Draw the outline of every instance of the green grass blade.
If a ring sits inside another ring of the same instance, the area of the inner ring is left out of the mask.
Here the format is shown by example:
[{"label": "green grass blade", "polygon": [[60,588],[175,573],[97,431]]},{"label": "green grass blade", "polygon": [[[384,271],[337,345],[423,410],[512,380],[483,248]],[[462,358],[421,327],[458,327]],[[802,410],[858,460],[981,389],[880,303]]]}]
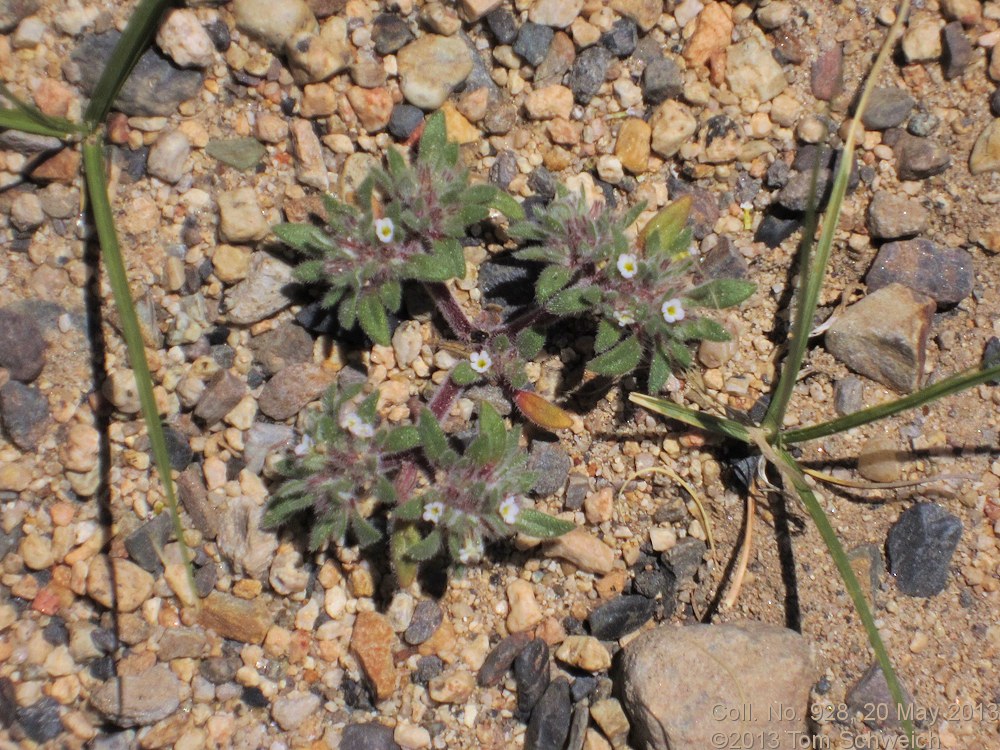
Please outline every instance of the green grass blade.
[{"label": "green grass blade", "polygon": [[842,156],[834,179],[830,198],[820,237],[816,244],[815,253],[808,256],[808,262],[803,265],[801,287],[789,347],[775,391],[761,426],[770,437],[775,436],[786,412],[805,354],[814,316],[829,260],[853,161],[856,136],[871,93],[877,82],[879,74],[903,30],[909,9],[910,0],[902,0],[897,17],[889,31],[867,77],[842,148]]},{"label": "green grass blade", "polygon": [[630,393],[629,398],[632,402],[649,410],[700,429],[747,443],[752,443],[751,438],[745,426],[736,421],[710,414],[695,411],[661,398],[638,393]]},{"label": "green grass blade", "polygon": [[0,97],[9,101],[14,106],[9,109],[0,109],[0,129],[13,129],[34,134],[56,137],[65,140],[85,130],[84,128],[63,118],[51,117],[46,115],[32,105],[22,100],[11,92],[4,84],[0,82]]},{"label": "green grass blade", "polygon": [[95,88],[93,96],[84,114],[84,120],[93,127],[103,122],[120,90],[155,34],[164,12],[173,4],[171,0],[141,0],[131,16],[116,47],[110,57]]},{"label": "green grass blade", "polygon": [[102,258],[120,317],[123,336],[127,347],[130,364],[134,372],[143,415],[152,447],[155,462],[165,493],[174,528],[188,575],[190,590],[195,591],[190,553],[184,539],[165,436],[154,397],[152,380],[145,352],[140,326],[129,287],[108,195],[102,145],[92,138],[83,144],[83,160],[87,189],[100,245]]},{"label": "green grass blade", "polygon": [[[866,632],[867,636],[884,675],[892,698],[898,707],[905,707],[906,699],[884,643],[881,638],[866,599],[848,558],[826,514],[794,459],[782,448],[764,453],[777,465],[783,477],[791,483],[810,515],[826,545]],[[898,708],[895,715],[900,716],[903,727],[912,743],[915,730],[912,720],[905,718],[904,708]]]},{"label": "green grass blade", "polygon": [[985,369],[976,369],[957,374],[902,398],[872,407],[832,420],[808,427],[781,432],[778,436],[782,445],[789,445],[835,434],[912,409],[1000,377],[1000,365]]}]

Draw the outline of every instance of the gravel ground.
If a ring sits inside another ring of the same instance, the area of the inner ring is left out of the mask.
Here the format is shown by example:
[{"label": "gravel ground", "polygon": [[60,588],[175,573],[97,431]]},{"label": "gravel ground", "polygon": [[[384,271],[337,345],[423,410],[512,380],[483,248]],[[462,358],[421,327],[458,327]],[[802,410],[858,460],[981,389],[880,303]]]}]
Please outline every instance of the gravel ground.
[{"label": "gravel ground", "polygon": [[[763,622],[801,630],[817,668],[811,706],[817,743],[847,737],[867,748],[892,738],[838,708],[864,706],[872,655],[835,569],[802,507],[758,498],[754,548],[740,597],[729,609],[715,605],[738,551],[746,505],[730,478],[733,454],[627,404],[633,380],[596,394],[587,375],[569,401],[581,416],[535,459],[549,481],[536,505],[580,524],[569,540],[544,547],[499,545],[484,566],[398,592],[380,562],[351,549],[309,556],[296,536],[260,531],[258,522],[281,459],[326,387],[337,378],[361,378],[382,392],[381,414],[392,423],[408,419],[407,400],[439,383],[453,362],[425,315],[401,324],[388,348],[341,336],[290,280],[290,255],[268,236],[271,224],[306,217],[325,190],[347,197],[388,148],[407,148],[424,114],[442,108],[471,173],[524,198],[550,196],[557,181],[624,208],[645,199],[651,213],[687,191],[695,195],[695,231],[704,261],[757,282],[758,293],[726,318],[735,343],[698,352],[704,367],[669,385],[677,401],[746,412],[770,389],[793,288],[795,241],[812,166],[832,166],[842,121],[893,15],[892,2],[717,3],[629,0],[413,1],[197,2],[171,16],[109,120],[112,198],[198,568],[199,610],[184,605],[185,590],[114,310],[81,209],[79,153],[39,138],[0,134],[0,747],[379,748],[626,747],[612,653],[662,624]],[[876,403],[976,364],[1000,330],[999,251],[1000,92],[1000,2],[929,0],[918,5],[868,114],[821,304],[838,321],[810,352],[786,424],[805,425]],[[916,706],[929,712],[921,737],[934,748],[997,746],[1000,567],[996,388],[984,386],[930,407],[802,447],[806,464],[838,478],[866,482],[923,481],[898,490],[819,487],[822,502],[869,588],[880,630]],[[124,2],[0,0],[0,70],[8,87],[49,114],[79,117],[100,66],[133,6]],[[562,372],[579,375],[589,341],[570,330],[552,335],[548,355],[531,374],[538,392],[563,399]],[[467,247],[469,275],[454,285],[464,304],[480,305],[494,244]],[[682,488],[652,467],[665,467],[695,487],[706,506],[717,553],[705,554],[706,527]],[[771,677],[772,664],[761,657],[735,680],[748,690]],[[692,693],[703,678],[663,666],[669,682]],[[458,424],[473,412],[471,399],[457,403]]]}]

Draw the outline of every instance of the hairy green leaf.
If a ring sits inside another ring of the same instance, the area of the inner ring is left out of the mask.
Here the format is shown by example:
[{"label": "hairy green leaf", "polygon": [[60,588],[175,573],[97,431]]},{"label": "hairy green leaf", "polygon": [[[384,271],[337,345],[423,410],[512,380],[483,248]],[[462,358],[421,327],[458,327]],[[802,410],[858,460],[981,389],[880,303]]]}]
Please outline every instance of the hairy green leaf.
[{"label": "hairy green leaf", "polygon": [[447,135],[444,114],[439,110],[425,119],[418,149],[418,157],[421,162],[428,163],[441,163],[443,159],[443,152],[447,145]]},{"label": "hairy green leaf", "polygon": [[426,496],[422,497],[415,497],[395,507],[392,513],[393,518],[399,521],[418,521],[422,516],[423,510],[427,500]]},{"label": "hairy green leaf", "polygon": [[432,462],[439,462],[448,447],[448,441],[436,418],[426,406],[421,413],[417,425],[420,436],[421,445],[427,458]]},{"label": "hairy green leaf", "polygon": [[307,494],[290,497],[277,502],[272,501],[262,519],[261,524],[263,528],[272,529],[283,525],[292,517],[313,505],[315,498]]},{"label": "hairy green leaf", "polygon": [[350,517],[351,528],[361,548],[365,548],[374,544],[381,540],[382,536],[381,532],[366,518],[362,516],[356,511],[352,511]]},{"label": "hairy green leaf", "polygon": [[420,445],[420,434],[417,428],[411,425],[407,425],[392,429],[387,433],[383,447],[386,452],[391,453],[395,453],[410,450]]},{"label": "hairy green leaf", "polygon": [[599,322],[596,334],[594,346],[595,352],[599,354],[606,351],[618,342],[622,334],[621,328],[602,318]]},{"label": "hairy green leaf", "polygon": [[419,562],[424,562],[429,560],[436,556],[441,550],[442,546],[442,535],[439,529],[433,529],[428,535],[416,543],[408,546],[403,554],[410,559]]},{"label": "hairy green leaf", "polygon": [[586,311],[590,305],[587,301],[587,291],[594,287],[573,287],[560,291],[544,303],[545,308],[552,313],[559,316],[570,316],[579,314]]},{"label": "hairy green leaf", "polygon": [[378,296],[386,310],[394,312],[398,310],[401,304],[402,287],[400,282],[396,280],[390,280],[382,284],[378,289]]},{"label": "hairy green leaf", "polygon": [[486,446],[480,463],[485,464],[498,462],[504,455],[507,431],[503,421],[494,407],[485,401],[480,401],[478,426],[480,438],[485,438]]},{"label": "hairy green leaf", "polygon": [[729,332],[721,325],[715,321],[705,317],[689,319],[675,325],[674,332],[677,337],[686,340],[706,340],[716,342],[725,342],[731,340]]},{"label": "hairy green leaf", "polygon": [[434,242],[433,247],[433,256],[436,262],[440,263],[448,272],[447,278],[464,278],[466,271],[466,265],[463,248],[458,240],[453,238],[447,238]]},{"label": "hairy green leaf", "polygon": [[659,392],[665,384],[671,373],[671,369],[667,359],[660,350],[659,347],[655,347],[650,360],[650,366],[648,378],[648,388],[651,394],[655,394]]},{"label": "hairy green leaf", "polygon": [[474,370],[468,361],[462,361],[457,364],[451,372],[451,379],[456,385],[463,386],[469,385],[481,379],[482,375]]},{"label": "hairy green leaf", "polygon": [[541,351],[544,345],[546,337],[544,333],[532,328],[525,328],[517,335],[516,344],[517,351],[521,358],[528,360],[534,359]]},{"label": "hairy green leaf", "polygon": [[377,344],[387,346],[391,345],[391,340],[386,312],[377,294],[365,294],[359,298],[357,309],[357,319],[363,331]]},{"label": "hairy green leaf", "polygon": [[600,375],[615,377],[626,374],[634,370],[639,364],[642,354],[642,347],[637,337],[632,335],[619,343],[613,348],[590,361],[586,368]]},{"label": "hairy green leaf", "polygon": [[553,265],[549,265],[542,270],[536,283],[536,295],[539,302],[543,303],[566,286],[570,281],[573,276],[573,269],[563,266]]},{"label": "hairy green leaf", "polygon": [[497,210],[512,221],[519,221],[524,219],[525,215],[524,210],[520,203],[507,193],[499,190],[498,189],[489,202],[489,206]]},{"label": "hairy green leaf", "polygon": [[571,531],[576,527],[573,522],[558,519],[536,510],[529,508],[522,508],[514,525],[517,531],[532,537],[545,539],[558,537]]},{"label": "hairy green leaf", "polygon": [[309,253],[324,252],[333,252],[336,248],[332,238],[325,231],[311,224],[301,223],[285,223],[276,225],[272,229],[273,233],[284,243],[301,252]]},{"label": "hairy green leaf", "polygon": [[685,300],[695,306],[707,307],[718,309],[731,307],[740,304],[751,296],[756,289],[756,285],[748,281],[737,279],[715,279],[685,293]]}]

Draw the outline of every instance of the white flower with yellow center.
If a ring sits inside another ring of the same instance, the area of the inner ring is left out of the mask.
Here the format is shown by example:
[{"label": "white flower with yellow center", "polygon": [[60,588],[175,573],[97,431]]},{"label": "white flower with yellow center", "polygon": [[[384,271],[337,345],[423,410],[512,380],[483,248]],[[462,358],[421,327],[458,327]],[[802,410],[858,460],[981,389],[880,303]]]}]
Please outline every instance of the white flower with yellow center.
[{"label": "white flower with yellow center", "polygon": [[381,242],[386,244],[393,241],[395,231],[393,221],[387,217],[385,218],[377,219],[375,222],[375,231],[376,235]]},{"label": "white flower with yellow center", "polygon": [[483,553],[483,546],[481,540],[469,536],[459,551],[459,561],[463,564],[470,564],[479,561]]},{"label": "white flower with yellow center", "polygon": [[615,310],[613,314],[615,319],[617,322],[619,327],[624,327],[635,324],[636,319],[633,313],[627,310],[623,311],[619,311]]},{"label": "white flower with yellow center", "polygon": [[633,254],[625,253],[620,255],[617,261],[617,268],[623,278],[630,279],[636,275],[638,269],[637,264],[637,257]]},{"label": "white flower with yellow center", "polygon": [[498,509],[501,517],[507,525],[512,525],[516,522],[521,510],[516,498],[514,495],[508,495],[500,504]]},{"label": "white flower with yellow center", "polygon": [[470,364],[474,371],[481,374],[487,372],[491,367],[493,363],[492,359],[488,352],[484,350],[472,353],[469,358]]},{"label": "white flower with yellow center", "polygon": [[680,298],[672,298],[664,302],[661,307],[661,311],[664,319],[667,323],[674,323],[684,319],[685,313]]},{"label": "white flower with yellow center", "polygon": [[443,516],[445,508],[443,503],[439,501],[435,501],[425,505],[422,516],[423,520],[436,524],[440,521]]}]

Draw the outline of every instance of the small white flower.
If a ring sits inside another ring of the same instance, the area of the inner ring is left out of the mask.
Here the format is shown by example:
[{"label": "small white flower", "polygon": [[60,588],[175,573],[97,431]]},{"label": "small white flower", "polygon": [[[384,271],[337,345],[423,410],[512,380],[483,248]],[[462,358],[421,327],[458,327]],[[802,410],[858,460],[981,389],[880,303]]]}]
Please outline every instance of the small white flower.
[{"label": "small white flower", "polygon": [[483,546],[481,540],[472,537],[468,537],[459,552],[459,561],[463,564],[469,564],[479,561],[483,553]]},{"label": "small white flower", "polygon": [[505,523],[512,525],[516,522],[521,510],[516,498],[514,495],[508,495],[500,504],[498,510]]},{"label": "small white flower", "polygon": [[688,249],[688,255],[691,257],[697,257],[699,254],[699,249],[697,244],[692,242]]},{"label": "small white flower", "polygon": [[630,311],[627,310],[623,311],[619,311],[615,310],[613,314],[615,319],[620,327],[624,327],[635,324],[636,320],[634,314]]},{"label": "small white flower", "polygon": [[753,203],[749,201],[743,201],[739,207],[744,211],[749,211],[753,210]]},{"label": "small white flower", "polygon": [[629,279],[635,276],[637,272],[637,260],[634,254],[625,253],[620,255],[617,261],[617,267],[622,277]]},{"label": "small white flower", "polygon": [[389,217],[375,220],[375,234],[382,243],[388,243],[393,241],[394,237],[394,224]]},{"label": "small white flower", "polygon": [[342,416],[340,424],[346,430],[356,437],[363,438],[369,438],[373,437],[375,431],[373,426],[363,421],[359,415],[353,411],[348,411]]},{"label": "small white flower", "polygon": [[440,521],[443,515],[445,508],[443,503],[439,501],[435,501],[425,505],[422,516],[423,520],[436,524]]},{"label": "small white flower", "polygon": [[664,302],[661,307],[664,320],[668,323],[673,323],[684,319],[685,313],[680,298],[673,298]]},{"label": "small white flower", "polygon": [[307,434],[304,434],[299,442],[295,446],[293,450],[295,456],[301,457],[306,455],[314,445],[314,441],[312,437]]},{"label": "small white flower", "polygon": [[481,374],[487,372],[493,364],[492,359],[488,352],[484,350],[483,351],[475,352],[470,355],[469,359],[472,369],[476,372]]}]

